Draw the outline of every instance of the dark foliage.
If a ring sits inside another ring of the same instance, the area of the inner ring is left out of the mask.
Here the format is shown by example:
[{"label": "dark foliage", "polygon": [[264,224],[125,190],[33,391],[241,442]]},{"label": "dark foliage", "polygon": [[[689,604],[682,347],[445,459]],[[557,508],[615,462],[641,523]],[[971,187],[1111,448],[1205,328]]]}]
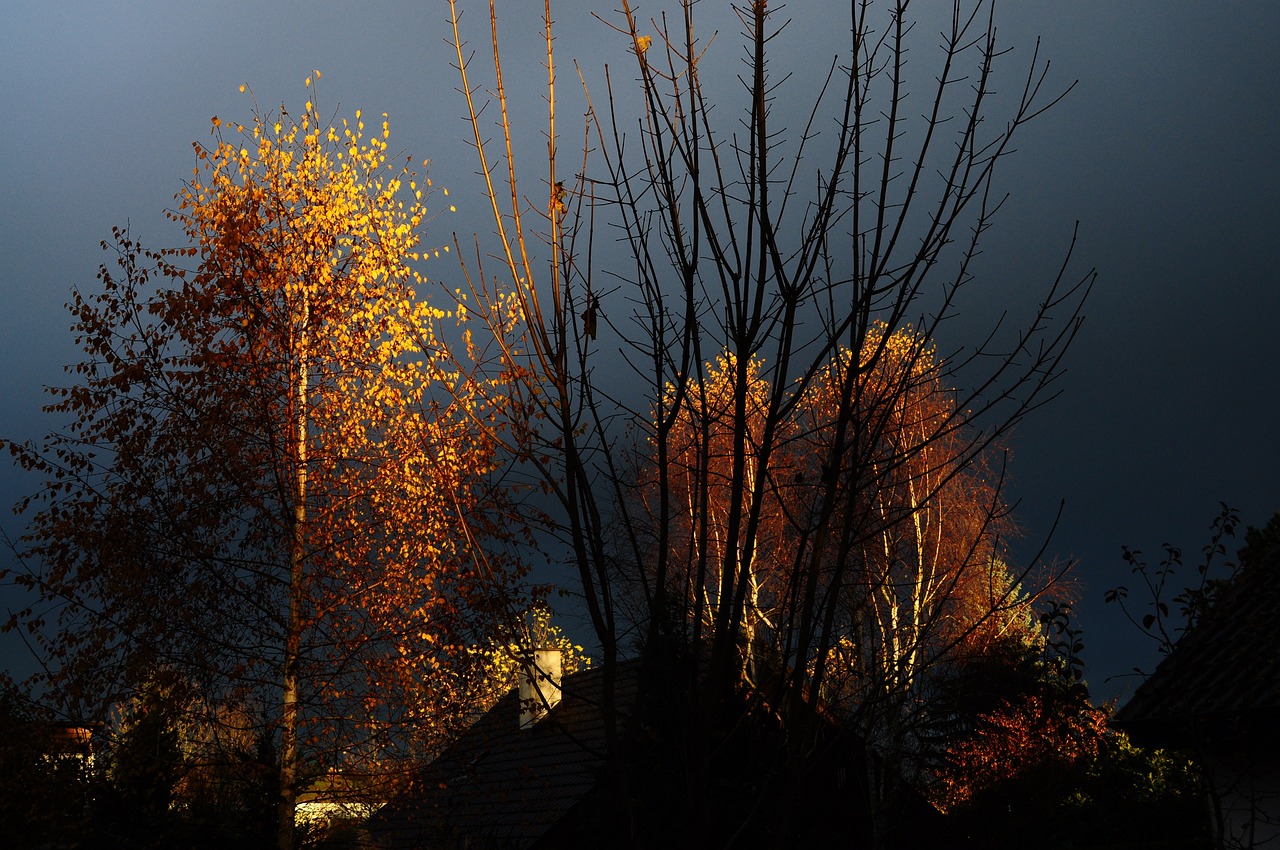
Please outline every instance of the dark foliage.
[{"label": "dark foliage", "polygon": [[6,674],[0,674],[0,846],[13,849],[73,844],[87,829],[91,774],[87,742],[68,735],[71,731],[85,728],[56,721],[52,715],[31,701]]}]

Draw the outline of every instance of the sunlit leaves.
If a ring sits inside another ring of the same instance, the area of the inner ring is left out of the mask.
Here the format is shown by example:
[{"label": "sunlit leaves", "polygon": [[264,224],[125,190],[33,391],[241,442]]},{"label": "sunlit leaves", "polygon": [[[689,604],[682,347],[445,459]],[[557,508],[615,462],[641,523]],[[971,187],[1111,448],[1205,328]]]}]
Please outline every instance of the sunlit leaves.
[{"label": "sunlit leaves", "polygon": [[11,447],[20,462],[50,482],[38,497],[26,554],[42,568],[37,588],[60,609],[49,647],[62,666],[64,693],[71,701],[111,703],[161,665],[185,676],[211,700],[234,698],[258,707],[270,727],[280,724],[281,663],[295,635],[302,686],[301,738],[304,756],[374,768],[408,747],[422,755],[466,717],[486,667],[472,651],[524,606],[511,601],[518,572],[507,554],[485,549],[503,534],[502,497],[486,486],[494,451],[473,423],[489,414],[446,360],[435,327],[448,314],[419,296],[424,282],[414,264],[428,212],[421,177],[387,155],[390,120],[371,138],[360,120],[332,122],[322,116],[317,72],[307,82],[309,99],[301,111],[255,112],[244,126],[214,118],[212,143],[195,145],[196,166],[168,215],[184,229],[188,245],[150,253],[118,230],[96,290],[75,293],[69,306],[83,358],[49,407],[70,423],[40,444]]},{"label": "sunlit leaves", "polygon": [[1113,734],[1108,728],[1108,711],[1083,702],[1074,704],[1062,703],[1042,694],[1028,694],[1013,702],[1004,703],[995,710],[976,719],[973,728],[948,750],[946,765],[939,773],[935,794],[937,802],[946,809],[963,804],[982,792],[1018,778],[1048,763],[1068,765],[1080,760],[1095,759]]},{"label": "sunlit leaves", "polygon": [[[1004,536],[1011,531],[992,454],[972,451],[973,438],[941,377],[941,365],[928,341],[908,328],[889,334],[877,325],[857,354],[838,348],[824,369],[779,400],[764,376],[764,363],[725,354],[704,366],[703,377],[680,394],[670,385],[661,402],[673,421],[665,438],[651,437],[638,491],[647,533],[655,545],[665,540],[670,591],[709,631],[726,600],[739,599],[741,628],[753,647],[772,643],[775,661],[821,673],[831,703],[854,708],[870,697],[902,699],[919,687],[922,671],[1004,636],[1035,631],[1021,580],[1002,560]],[[799,619],[794,595],[807,573],[830,608],[831,645],[806,658],[784,657]]]}]

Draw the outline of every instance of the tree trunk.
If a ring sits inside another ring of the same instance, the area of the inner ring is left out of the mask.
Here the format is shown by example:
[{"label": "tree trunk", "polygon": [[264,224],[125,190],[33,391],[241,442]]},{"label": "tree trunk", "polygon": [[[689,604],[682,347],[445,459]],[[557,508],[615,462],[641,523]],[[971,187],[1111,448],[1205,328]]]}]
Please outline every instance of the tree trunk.
[{"label": "tree trunk", "polygon": [[299,661],[301,642],[303,568],[305,535],[307,484],[307,460],[308,342],[309,304],[304,292],[301,314],[301,333],[298,347],[296,409],[294,417],[296,446],[295,486],[290,555],[289,613],[285,637],[280,768],[280,794],[277,833],[278,850],[293,850],[296,814],[299,708]]}]

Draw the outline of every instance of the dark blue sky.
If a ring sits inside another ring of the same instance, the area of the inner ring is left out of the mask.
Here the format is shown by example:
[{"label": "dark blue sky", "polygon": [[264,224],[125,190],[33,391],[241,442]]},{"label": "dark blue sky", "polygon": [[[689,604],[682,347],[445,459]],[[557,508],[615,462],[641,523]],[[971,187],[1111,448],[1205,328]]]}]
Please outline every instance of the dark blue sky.
[{"label": "dark blue sky", "polygon": [[[1100,596],[1127,576],[1118,553],[1123,542],[1154,552],[1164,540],[1198,550],[1221,500],[1237,505],[1248,523],[1262,524],[1280,505],[1280,453],[1275,444],[1280,336],[1273,327],[1280,305],[1277,197],[1280,189],[1280,5],[1268,0],[1215,4],[1183,0],[1016,0],[999,8],[1001,40],[1016,48],[1011,67],[1025,65],[1038,34],[1056,86],[1080,82],[1065,102],[1027,129],[999,184],[1014,195],[984,254],[987,294],[972,309],[976,326],[1026,295],[1026,285],[1052,272],[1077,220],[1081,222],[1078,258],[1101,274],[1057,401],[1032,417],[1017,433],[1011,470],[1030,539],[1039,542],[1062,499],[1066,510],[1048,551],[1059,558],[1075,558],[1090,681],[1098,694],[1119,694],[1127,685],[1105,678],[1153,659]],[[178,237],[161,213],[193,166],[191,141],[208,139],[210,116],[246,121],[252,104],[237,88],[248,81],[264,107],[304,100],[303,80],[314,67],[324,72],[318,96],[323,107],[391,116],[393,147],[432,160],[431,176],[450,189],[460,212],[437,222],[427,241],[446,242],[449,230],[486,232],[446,39],[445,0],[184,3],[171,0],[7,0],[0,12],[0,326],[0,435],[32,438],[58,424],[39,417],[43,386],[62,382],[61,365],[75,357],[62,306],[73,285],[92,286],[103,239],[126,222],[144,243],[159,247]],[[570,56],[598,83],[604,62],[625,68],[625,45],[588,13],[613,9],[612,0],[558,2],[564,146],[577,142]],[[773,62],[794,64],[798,74],[788,95],[803,101],[805,76],[823,69],[843,30],[840,2],[793,0],[784,11],[796,18]],[[528,0],[499,3],[511,44],[506,55],[515,98],[540,123],[540,49]],[[698,9],[722,28],[708,67],[732,73],[738,54],[725,0],[703,0]],[[0,503],[8,505],[35,483],[0,471]],[[485,49],[487,10],[468,0],[472,43]],[[22,666],[19,644],[0,642],[0,666]],[[540,124],[529,127],[528,164],[536,165]],[[669,3],[647,2],[641,14],[656,14]],[[440,264],[430,272],[445,279],[457,268]],[[11,535],[21,528],[11,517],[0,521]],[[943,3],[917,3],[926,17]],[[940,29],[925,17],[920,32]]]}]

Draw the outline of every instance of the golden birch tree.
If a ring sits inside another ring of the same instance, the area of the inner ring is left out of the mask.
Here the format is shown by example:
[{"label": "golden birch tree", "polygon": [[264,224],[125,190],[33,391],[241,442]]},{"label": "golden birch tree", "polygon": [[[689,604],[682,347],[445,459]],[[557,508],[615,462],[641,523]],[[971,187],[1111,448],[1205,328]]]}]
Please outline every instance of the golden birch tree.
[{"label": "golden birch tree", "polygon": [[[1034,577],[1007,566],[1007,546],[1016,529],[1003,499],[1000,454],[994,447],[975,457],[967,451],[969,438],[932,347],[909,327],[886,336],[882,328],[869,337],[857,361],[841,348],[827,370],[795,397],[790,416],[778,430],[778,447],[759,487],[757,453],[769,391],[758,361],[748,365],[743,472],[735,489],[732,443],[735,425],[732,380],[737,358],[727,353],[705,366],[705,378],[687,394],[672,431],[668,475],[672,514],[666,523],[672,597],[687,610],[696,641],[712,623],[724,584],[722,572],[738,561],[724,546],[732,500],[747,514],[750,499],[761,500],[752,562],[744,569],[745,601],[742,629],[743,671],[750,682],[752,662],[768,661],[777,673],[783,664],[791,623],[786,596],[794,564],[818,534],[816,506],[829,482],[835,483],[839,505],[825,529],[836,536],[833,559],[819,592],[835,602],[831,651],[821,679],[829,706],[866,707],[868,687],[904,699],[920,696],[929,672],[1008,637],[1034,638]],[[858,378],[858,413],[865,444],[835,455],[846,463],[825,468],[840,413],[838,394],[850,372],[869,362],[878,364]],[[650,538],[659,527],[656,467],[648,455],[641,465],[637,493]],[[787,658],[787,663],[811,666],[808,658]],[[866,470],[851,460],[871,458]]]},{"label": "golden birch tree", "polygon": [[[974,436],[944,379],[944,365],[927,339],[907,326],[889,335],[878,325],[868,336],[857,358],[843,348],[797,404],[800,469],[796,482],[835,480],[837,507],[826,522],[834,535],[832,587],[840,645],[862,654],[854,669],[859,680],[900,694],[914,690],[920,674],[946,658],[973,651],[1007,633],[1025,634],[1030,625],[1028,570],[1013,571],[1007,563],[1007,546],[1017,529],[1003,497],[1003,454],[992,444],[975,453]],[[788,513],[797,519],[800,540],[814,536],[813,487],[791,486],[794,502]],[[858,421],[853,444],[836,453],[830,445],[843,417]],[[850,384],[854,405],[842,405],[840,396]],[[820,468],[815,460],[835,459],[833,465]]]},{"label": "golden birch tree", "polygon": [[[735,431],[733,375],[737,372],[737,357],[727,352],[705,366],[705,378],[687,394],[671,430],[670,449],[665,462],[669,518],[662,522],[660,471],[651,451],[646,451],[638,464],[635,496],[644,520],[639,524],[652,547],[661,536],[670,561],[682,567],[666,574],[672,605],[685,612],[695,643],[715,628],[715,612],[730,599],[722,598],[726,585],[724,570],[732,570],[740,555],[727,549],[729,517],[753,498],[764,498],[762,529],[746,573],[747,595],[742,641],[745,648],[752,646],[760,629],[773,630],[776,626],[771,617],[783,588],[779,586],[780,570],[773,569],[788,542],[785,511],[773,480],[757,488],[759,469],[754,453],[743,453],[741,476],[736,478],[733,466]],[[770,388],[760,375],[761,363],[754,361],[746,364],[748,374],[743,439],[748,446],[758,446]],[[742,653],[742,673],[751,680],[754,656],[749,650]],[[644,596],[651,597],[654,590],[646,587]],[[652,577],[643,573],[642,582]]]},{"label": "golden birch tree", "polygon": [[116,267],[103,266],[97,291],[72,296],[73,331],[85,355],[48,409],[69,423],[39,444],[9,444],[20,464],[46,477],[46,487],[24,505],[33,514],[24,554],[33,571],[25,579],[52,606],[25,616],[23,625],[44,626],[57,684],[68,700],[98,712],[153,675],[167,675],[208,704],[249,706],[263,718],[279,752],[279,847],[293,845],[295,797],[312,766],[386,773],[404,754],[424,755],[467,716],[483,665],[474,650],[524,607],[511,603],[518,572],[499,539],[504,490],[494,486],[495,455],[478,423],[493,415],[442,362],[436,329],[447,316],[418,295],[425,282],[417,271],[428,181],[388,154],[389,125],[384,114],[367,133],[363,114],[332,123],[323,118],[308,77],[310,99],[298,112],[258,112],[244,126],[213,119],[213,144],[195,144],[197,163],[172,212],[190,245],[156,253],[143,250],[127,232],[116,232]]}]

